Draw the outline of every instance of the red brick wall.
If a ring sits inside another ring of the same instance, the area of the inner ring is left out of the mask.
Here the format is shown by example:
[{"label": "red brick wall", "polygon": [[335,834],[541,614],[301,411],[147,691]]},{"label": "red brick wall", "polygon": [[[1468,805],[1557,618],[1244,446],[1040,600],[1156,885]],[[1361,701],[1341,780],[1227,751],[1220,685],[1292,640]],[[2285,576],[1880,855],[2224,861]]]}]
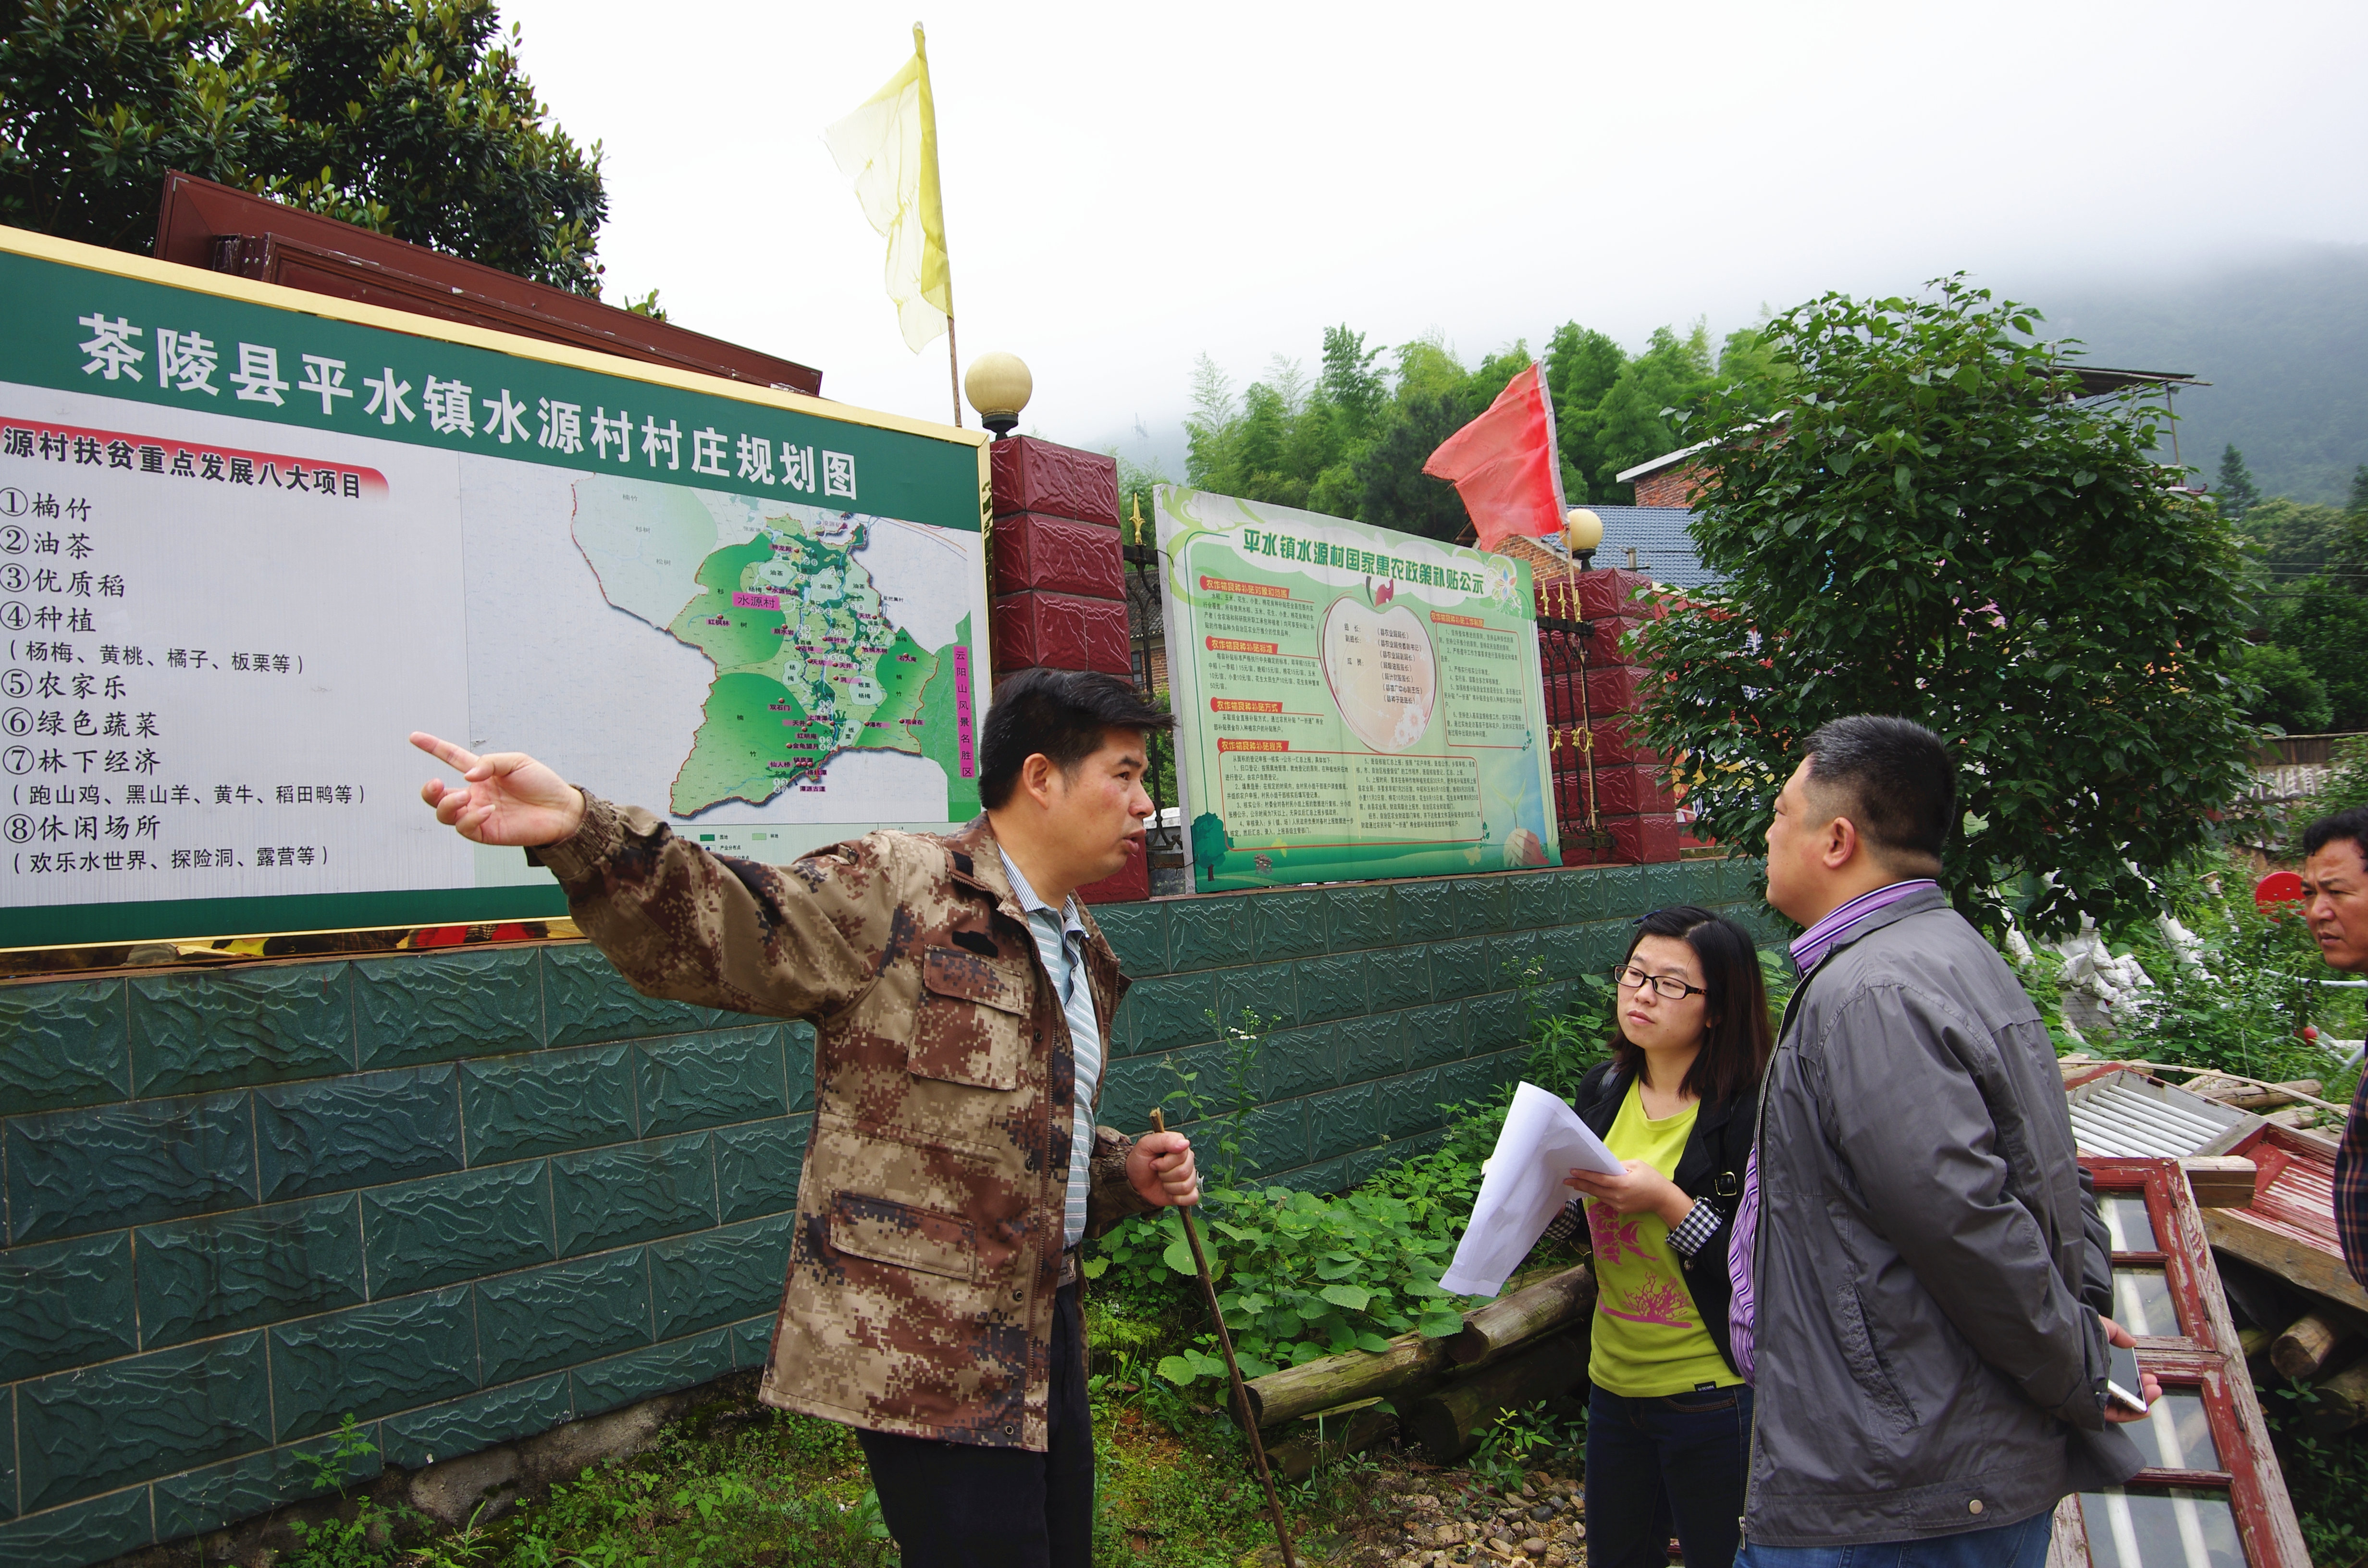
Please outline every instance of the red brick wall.
[{"label": "red brick wall", "polygon": [[[1551,742],[1554,801],[1565,864],[1664,862],[1679,859],[1679,825],[1674,800],[1660,782],[1663,759],[1634,738],[1636,710],[1650,671],[1636,663],[1628,638],[1642,623],[1664,613],[1659,603],[1629,597],[1649,580],[1642,574],[1614,569],[1579,573],[1565,568],[1558,574],[1540,570],[1534,578],[1540,616],[1588,620],[1595,634],[1583,640],[1560,632],[1541,632],[1541,664]],[[1588,842],[1590,808],[1599,842]]]},{"label": "red brick wall", "polygon": [[[1029,666],[1089,670],[1132,677],[1133,670],[1123,588],[1116,460],[1027,437],[1011,437],[990,448],[993,502],[991,647],[995,681]],[[1079,891],[1087,902],[1102,903],[1148,898],[1147,864],[1138,857],[1119,875]]]},{"label": "red brick wall", "polygon": [[1703,488],[1704,477],[1698,460],[1691,460],[1642,477],[1634,483],[1634,505],[1641,506],[1690,508]]}]

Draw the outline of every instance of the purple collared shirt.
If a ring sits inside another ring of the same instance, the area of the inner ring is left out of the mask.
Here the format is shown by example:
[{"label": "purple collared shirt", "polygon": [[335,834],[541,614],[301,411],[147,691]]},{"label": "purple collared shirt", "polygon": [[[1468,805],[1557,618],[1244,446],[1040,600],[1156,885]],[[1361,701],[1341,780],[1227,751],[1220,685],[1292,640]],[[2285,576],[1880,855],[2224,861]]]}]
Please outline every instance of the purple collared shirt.
[{"label": "purple collared shirt", "polygon": [[[1755,1311],[1752,1267],[1759,1210],[1757,1143],[1748,1160],[1743,1195],[1730,1235],[1728,1257],[1731,1289],[1729,1313],[1730,1346],[1736,1370],[1748,1382],[1753,1381]],[[1915,879],[1888,884],[1841,905],[1818,921],[1791,944],[1791,951],[1805,984],[1809,972],[1865,918],[1919,891],[1939,886],[1933,879]]]}]

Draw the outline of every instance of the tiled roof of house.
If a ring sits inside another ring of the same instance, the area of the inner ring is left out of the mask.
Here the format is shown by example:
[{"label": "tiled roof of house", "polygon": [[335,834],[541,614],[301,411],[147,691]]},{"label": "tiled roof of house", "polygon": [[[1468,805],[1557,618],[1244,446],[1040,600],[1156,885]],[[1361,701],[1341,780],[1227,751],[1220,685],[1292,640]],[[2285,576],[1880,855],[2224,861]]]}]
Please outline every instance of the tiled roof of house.
[{"label": "tiled roof of house", "polygon": [[[1590,507],[1603,522],[1606,536],[1592,559],[1596,568],[1631,567],[1665,585],[1680,590],[1700,588],[1724,580],[1703,568],[1689,529],[1693,514],[1683,508],[1596,506]],[[1499,552],[1530,562],[1534,575],[1565,571],[1570,561],[1559,540],[1541,540],[1516,537],[1506,540]]]}]

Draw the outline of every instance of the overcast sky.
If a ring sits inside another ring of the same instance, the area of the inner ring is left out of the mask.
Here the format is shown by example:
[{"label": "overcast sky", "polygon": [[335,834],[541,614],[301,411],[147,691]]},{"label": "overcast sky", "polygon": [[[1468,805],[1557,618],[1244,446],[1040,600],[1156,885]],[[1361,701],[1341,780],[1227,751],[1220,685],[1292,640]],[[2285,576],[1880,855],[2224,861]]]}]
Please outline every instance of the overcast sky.
[{"label": "overcast sky", "polygon": [[[1079,445],[1178,451],[1194,358],[1204,351],[1245,382],[1279,349],[1315,365],[1324,325],[1344,321],[1384,344],[1438,330],[1468,359],[1575,318],[1635,346],[1656,326],[1707,314],[1715,334],[1823,290],[1894,292],[1958,267],[2043,304],[2048,280],[2196,265],[2221,251],[2298,241],[2368,242],[2366,7],[2356,4],[1761,4],[1317,6],[1268,2],[1157,6],[967,4],[927,12],[960,347],[1019,353],[1036,377],[1025,427]],[[675,322],[819,367],[835,399],[942,420],[951,406],[944,342],[908,352],[881,283],[884,251],[820,142],[820,130],[866,99],[909,56],[913,6],[504,0],[529,75],[565,131],[604,143],[611,214],[600,240],[612,300],[655,286]]]}]

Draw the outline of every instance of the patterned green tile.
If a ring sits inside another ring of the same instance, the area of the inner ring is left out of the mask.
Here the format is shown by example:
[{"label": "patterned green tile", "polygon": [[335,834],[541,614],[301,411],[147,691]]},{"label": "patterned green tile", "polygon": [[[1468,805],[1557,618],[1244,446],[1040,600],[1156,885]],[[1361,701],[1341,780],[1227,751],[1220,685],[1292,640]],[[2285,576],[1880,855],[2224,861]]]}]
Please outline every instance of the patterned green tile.
[{"label": "patterned green tile", "polygon": [[268,1445],[271,1400],[261,1334],[250,1333],[202,1345],[170,1349],[22,1383],[17,1390],[21,1506],[28,1514]]},{"label": "patterned green tile", "polygon": [[371,1297],[383,1299],[553,1260],[555,1255],[545,1162],[533,1160],[442,1176],[370,1190],[361,1195]]},{"label": "patterned green tile", "polygon": [[809,1118],[802,1116],[720,1130],[714,1133],[721,1218],[727,1222],[753,1216],[794,1210]]},{"label": "patterned green tile", "polygon": [[333,1429],[347,1412],[364,1419],[460,1395],[479,1387],[479,1358],[470,1286],[457,1286],[378,1302],[275,1327],[269,1333],[275,1415],[279,1441]]},{"label": "patterned green tile", "polygon": [[256,1201],[255,1153],[247,1096],[243,1094],[157,1100],[13,1119],[5,1124],[10,1245],[249,1204]]},{"label": "patterned green tile", "polygon": [[1204,1042],[1215,1037],[1207,1015],[1214,1005],[1214,977],[1206,971],[1142,981],[1132,987],[1121,1006],[1118,1023],[1129,1054],[1153,1053]]},{"label": "patterned green tile", "polygon": [[1576,883],[1568,906],[1570,919],[1581,922],[1607,918],[1612,914],[1610,902],[1612,885],[1606,868],[1590,867],[1570,870],[1567,874]]},{"label": "patterned green tile", "polygon": [[0,1522],[16,1517],[17,1494],[15,1405],[14,1391],[0,1385]]},{"label": "patterned green tile", "polygon": [[1452,1104],[1483,1099],[1502,1085],[1518,1078],[1522,1063],[1522,1052],[1508,1051],[1470,1057],[1462,1062],[1451,1063],[1437,1070],[1440,1101]]},{"label": "patterned green tile", "polygon": [[308,962],[282,966],[261,965],[223,971],[136,977],[131,981],[130,1041],[136,1094],[144,1097],[351,1072],[355,1064],[349,964]]},{"label": "patterned green tile", "polygon": [[1258,1107],[1242,1119],[1243,1158],[1247,1170],[1257,1173],[1288,1170],[1305,1163],[1309,1130],[1304,1099]]},{"label": "patterned green tile", "polygon": [[535,948],[481,950],[445,949],[427,954],[356,961],[353,968],[359,1062],[364,1068],[387,1067],[508,1052],[543,1044],[541,970]]},{"label": "patterned green tile", "polygon": [[256,1090],[256,1125],[263,1200],[335,1190],[459,1169],[463,1160],[456,1067],[448,1063],[413,1069],[362,1074]]},{"label": "patterned green tile", "polygon": [[1625,922],[1641,916],[1654,907],[1647,900],[1644,888],[1642,867],[1622,865],[1595,868],[1595,874],[1603,888],[1601,907],[1608,917]]},{"label": "patterned green tile", "polygon": [[661,1341],[742,1321],[756,1313],[771,1312],[781,1301],[795,1216],[783,1214],[657,1244],[649,1247],[655,1332]]},{"label": "patterned green tile", "polygon": [[592,1358],[652,1342],[650,1297],[644,1248],[636,1246],[584,1259],[563,1262],[480,1283],[476,1288],[484,1382],[488,1386],[580,1364]]},{"label": "patterned green tile", "polygon": [[1523,929],[1560,926],[1570,918],[1566,912],[1571,877],[1562,869],[1550,869],[1530,872],[1506,879],[1510,899],[1508,920],[1511,928]]},{"label": "patterned green tile", "polygon": [[1431,1000],[1429,949],[1418,944],[1383,949],[1367,953],[1368,1003],[1370,1010],[1376,1012],[1421,1005]]},{"label": "patterned green tile", "polygon": [[1333,1087],[1338,1081],[1338,1065],[1333,1029],[1329,1025],[1280,1031],[1261,1041],[1258,1056],[1258,1093],[1262,1101],[1271,1102]]},{"label": "patterned green tile", "polygon": [[1643,895],[1646,909],[1668,908],[1696,902],[1692,879],[1682,862],[1646,865],[1641,868]]},{"label": "patterned green tile", "polygon": [[131,1093],[124,982],[107,980],[0,987],[0,1117],[122,1099]]},{"label": "patterned green tile", "polygon": [[1443,1001],[1498,988],[1503,983],[1490,963],[1488,938],[1476,937],[1433,944],[1429,950],[1432,996]]},{"label": "patterned green tile", "polygon": [[0,1528],[0,1561],[14,1568],[84,1568],[153,1543],[150,1488],[138,1486],[82,1504],[33,1516]]},{"label": "patterned green tile", "polygon": [[1329,950],[1336,952],[1356,951],[1391,945],[1398,941],[1393,891],[1387,883],[1362,887],[1348,886],[1323,889],[1327,906]]},{"label": "patterned green tile", "polygon": [[567,1374],[562,1371],[484,1391],[451,1402],[387,1418],[381,1424],[385,1461],[412,1470],[482,1451],[500,1443],[550,1430],[574,1416]]},{"label": "patterned green tile", "polygon": [[1135,1135],[1149,1129],[1149,1112],[1155,1108],[1166,1108],[1174,1122],[1184,1114],[1180,1102],[1169,1099],[1181,1087],[1175,1074],[1167,1069],[1171,1059],[1178,1072],[1200,1074],[1193,1089],[1213,1101],[1222,1096],[1226,1069],[1224,1048],[1212,1044],[1151,1057],[1124,1058],[1110,1064],[1096,1115],[1099,1122]]},{"label": "patterned green tile", "polygon": [[542,949],[550,1045],[561,1046],[615,1040],[640,1039],[731,1026],[739,1017],[694,1005],[646,997],[634,991],[602,953],[592,945],[554,945]]},{"label": "patterned green tile", "polygon": [[1410,1155],[1410,1146],[1397,1142],[1372,1142],[1343,1156],[1344,1189],[1362,1185],[1386,1167]]},{"label": "patterned green tile", "polygon": [[1169,962],[1172,970],[1178,972],[1247,964],[1255,957],[1249,905],[1254,900],[1247,895],[1226,895],[1167,903],[1169,931]]},{"label": "patterned green tile", "polygon": [[729,1331],[733,1339],[734,1359],[736,1369],[744,1370],[760,1368],[766,1364],[769,1352],[771,1335],[777,1314],[769,1312],[733,1326]]},{"label": "patterned green tile", "polygon": [[1216,978],[1215,1011],[1226,1028],[1243,1027],[1245,1010],[1255,1013],[1262,1028],[1288,1027],[1300,1021],[1295,999],[1294,965],[1288,962],[1218,971]]},{"label": "patterned green tile", "polygon": [[1507,930],[1511,915],[1511,878],[1493,875],[1486,877],[1469,877],[1452,879],[1454,929],[1458,936],[1481,935]]},{"label": "patterned green tile", "polygon": [[1440,1096],[1438,1091],[1438,1069],[1412,1073],[1374,1083],[1374,1115],[1378,1132],[1395,1140],[1439,1126],[1441,1119],[1436,1108]]},{"label": "patterned green tile", "polygon": [[1375,1096],[1371,1084],[1362,1084],[1312,1096],[1307,1105],[1309,1133],[1308,1156],[1315,1162],[1329,1161],[1372,1142],[1379,1134]]},{"label": "patterned green tile", "polygon": [[1257,958],[1265,962],[1304,957],[1326,950],[1328,896],[1320,889],[1260,892],[1248,897]]},{"label": "patterned green tile", "polygon": [[1528,1023],[1523,998],[1515,992],[1500,992],[1470,998],[1464,1004],[1464,1052],[1466,1056],[1513,1048],[1521,1043]]},{"label": "patterned green tile", "polygon": [[[1366,971],[1367,954],[1349,953],[1337,956],[1303,960],[1296,964],[1295,987],[1299,1017],[1312,1024],[1367,1012],[1368,1008]],[[1225,1015],[1229,1022],[1234,1017],[1230,1008]]]},{"label": "patterned green tile", "polygon": [[787,1112],[787,1073],[781,1025],[768,1025],[721,1032],[694,1034],[637,1048],[640,1113],[643,1135],[648,1137],[781,1115]]},{"label": "patterned green tile", "polygon": [[1451,879],[1439,878],[1398,882],[1392,887],[1395,910],[1396,939],[1401,942],[1438,942],[1453,935],[1455,927]]},{"label": "patterned green tile", "polygon": [[1346,1160],[1334,1160],[1301,1166],[1268,1178],[1275,1185],[1317,1194],[1331,1194],[1343,1190],[1346,1185]]},{"label": "patterned green tile", "polygon": [[811,1112],[814,1108],[815,1077],[814,1070],[815,1031],[810,1023],[796,1021],[785,1025],[786,1081],[789,1108],[792,1114]]},{"label": "patterned green tile", "polygon": [[553,1211],[559,1255],[562,1258],[719,1224],[712,1134],[696,1133],[552,1157],[551,1164]]},{"label": "patterned green tile", "polygon": [[1560,947],[1549,931],[1527,930],[1506,933],[1489,939],[1486,962],[1490,979],[1487,990],[1514,987],[1529,983],[1533,976],[1541,982],[1552,975],[1552,965]]},{"label": "patterned green tile", "polygon": [[1396,1074],[1406,1069],[1406,1024],[1411,1013],[1389,1012],[1342,1020],[1334,1027],[1339,1060],[1340,1083],[1351,1084]]},{"label": "patterned green tile", "polygon": [[369,1454],[337,1456],[342,1437],[329,1436],[270,1449],[222,1464],[160,1480],[154,1487],[158,1540],[166,1541],[215,1529],[269,1510],[284,1503],[320,1495],[337,1487],[312,1460],[336,1461],[347,1486],[369,1481],[382,1471],[381,1433],[378,1423],[359,1422],[355,1432],[372,1448]]},{"label": "patterned green tile", "polygon": [[1465,1053],[1464,1005],[1459,1002],[1449,1002],[1410,1010],[1405,1016],[1404,1031],[1406,1048],[1406,1067],[1411,1071],[1462,1058]]},{"label": "patterned green tile", "polygon": [[731,1331],[721,1328],[572,1369],[571,1378],[578,1417],[614,1409],[645,1398],[697,1386],[732,1371],[734,1363]]},{"label": "patterned green tile", "polygon": [[1096,906],[1092,915],[1119,959],[1122,971],[1138,980],[1167,971],[1167,920],[1166,905],[1147,902]]},{"label": "patterned green tile", "polygon": [[468,1163],[473,1165],[621,1142],[635,1136],[634,1104],[637,1048],[623,1042],[468,1062],[461,1065],[462,1115],[467,1133]]},{"label": "patterned green tile", "polygon": [[[61,1243],[0,1251],[0,1383],[129,1354],[138,1349],[131,1233],[115,1232]],[[14,1491],[0,1492],[0,1508],[14,1504]],[[0,1402],[0,1419],[6,1416],[5,1402]]]},{"label": "patterned green tile", "polygon": [[365,1299],[359,1198],[349,1194],[144,1227],[138,1233],[138,1295],[144,1346],[152,1349],[358,1303]]},{"label": "patterned green tile", "polygon": [[1605,976],[1627,957],[1637,929],[1630,921],[1600,921],[1578,928],[1576,944],[1581,955],[1578,973],[1595,976]]},{"label": "patterned green tile", "polygon": [[228,1461],[159,1480],[154,1489],[157,1540],[165,1543],[205,1532],[272,1510],[290,1498],[282,1487],[283,1474],[277,1450],[266,1449]]}]

